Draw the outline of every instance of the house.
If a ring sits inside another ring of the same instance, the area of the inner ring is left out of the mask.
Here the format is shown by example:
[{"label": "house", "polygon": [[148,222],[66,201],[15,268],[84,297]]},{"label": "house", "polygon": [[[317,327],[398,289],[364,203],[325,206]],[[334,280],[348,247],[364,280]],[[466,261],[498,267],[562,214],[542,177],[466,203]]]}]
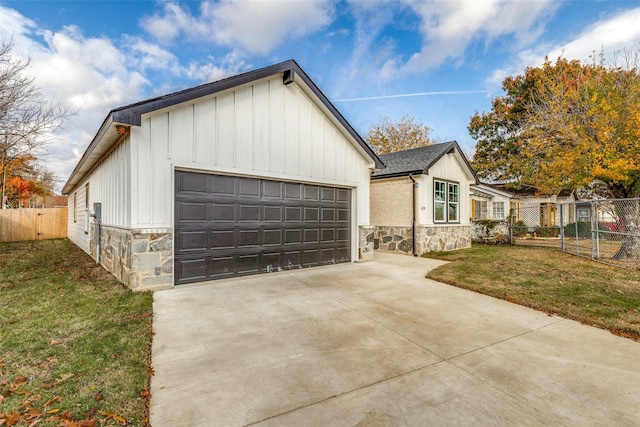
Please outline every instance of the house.
[{"label": "house", "polygon": [[373,244],[365,239],[370,232],[369,211],[369,179],[371,172],[384,166],[381,161],[294,60],[284,62],[222,80],[111,110],[63,188],[63,193],[69,195],[68,237],[126,285],[137,290],[166,288],[186,283],[351,261],[371,257]]},{"label": "house", "polygon": [[374,248],[385,251],[419,254],[431,251],[439,251],[466,248],[471,246],[470,201],[470,185],[479,183],[476,176],[456,141],[452,141],[379,156],[386,168],[371,175],[371,222],[374,232],[369,236],[374,242]]},{"label": "house", "polygon": [[501,184],[481,183],[472,187],[471,194],[473,210],[472,217],[476,220],[488,219],[497,220],[506,219],[512,212],[514,224],[518,223],[522,226],[530,227],[532,232],[534,227],[559,227],[561,223],[566,224],[575,221],[576,213],[573,206],[576,200],[574,192],[570,190],[563,190],[553,195],[542,195],[534,186],[524,185],[518,188]]},{"label": "house", "polygon": [[505,220],[509,215],[512,200],[514,195],[506,191],[495,188],[489,184],[480,183],[471,186],[471,218],[475,220],[497,220],[495,221]]}]

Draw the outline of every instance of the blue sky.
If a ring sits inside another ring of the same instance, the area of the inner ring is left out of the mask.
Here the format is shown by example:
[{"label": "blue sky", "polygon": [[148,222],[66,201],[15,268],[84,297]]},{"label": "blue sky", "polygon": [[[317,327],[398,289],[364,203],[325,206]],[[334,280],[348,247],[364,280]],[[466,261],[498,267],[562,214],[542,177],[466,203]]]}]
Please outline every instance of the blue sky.
[{"label": "blue sky", "polygon": [[502,94],[500,82],[505,76],[521,73],[528,66],[538,66],[547,56],[555,60],[559,55],[584,60],[603,49],[608,56],[619,50],[638,48],[640,41],[640,0],[469,0],[385,1],[363,0],[341,1],[318,0],[184,1],[0,1],[0,37],[13,39],[15,55],[30,56],[35,80],[45,96],[64,101],[79,109],[79,114],[65,123],[42,156],[63,184],[108,113],[112,108],[294,58],[363,137],[371,124],[386,115],[395,120],[407,114],[430,126],[439,141],[455,139],[469,155],[475,146],[466,128],[474,111],[489,111],[491,99]]}]

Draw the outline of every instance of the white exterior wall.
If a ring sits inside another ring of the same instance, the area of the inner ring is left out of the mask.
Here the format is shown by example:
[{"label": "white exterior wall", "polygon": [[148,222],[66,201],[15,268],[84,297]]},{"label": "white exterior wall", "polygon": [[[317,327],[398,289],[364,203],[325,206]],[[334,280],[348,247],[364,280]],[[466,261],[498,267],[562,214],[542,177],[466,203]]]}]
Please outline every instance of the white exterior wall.
[{"label": "white exterior wall", "polygon": [[[467,176],[464,169],[457,160],[454,154],[447,154],[440,159],[437,163],[430,168],[427,175],[418,175],[419,182],[417,216],[417,221],[418,225],[439,225],[446,226],[459,224],[469,226],[471,213],[470,202],[470,187],[475,181]],[[434,179],[456,182],[460,185],[459,215],[460,223],[434,223],[433,219],[434,203]]]},{"label": "white exterior wall", "polygon": [[[204,98],[143,116],[141,127],[131,127],[132,192],[131,227],[135,229],[169,229],[173,227],[174,169],[180,169],[262,177],[282,180],[301,181],[354,188],[355,197],[353,209],[357,216],[357,225],[369,225],[369,160],[358,151],[362,149],[332,121],[321,105],[316,104],[298,84],[283,85],[281,76],[274,76]],[[357,242],[356,229],[352,241]]]},{"label": "white exterior wall", "polygon": [[[130,213],[131,198],[130,153],[130,140],[126,137],[104,158],[89,175],[79,183],[69,195],[69,205],[68,238],[89,254],[89,227],[85,228],[85,224],[87,220],[93,223],[93,218],[89,218],[89,211],[93,212],[93,202],[102,202],[102,225],[126,228],[130,227],[131,222]],[[72,206],[75,193],[76,195],[77,203],[76,222],[73,217],[76,206]],[[89,183],[89,201],[85,200],[86,184]]]}]

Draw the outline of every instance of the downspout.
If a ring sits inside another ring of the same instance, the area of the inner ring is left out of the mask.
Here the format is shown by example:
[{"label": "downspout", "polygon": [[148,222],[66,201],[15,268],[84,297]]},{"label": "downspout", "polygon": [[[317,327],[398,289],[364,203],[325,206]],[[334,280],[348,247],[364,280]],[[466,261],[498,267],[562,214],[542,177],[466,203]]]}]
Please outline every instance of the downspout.
[{"label": "downspout", "polygon": [[416,193],[417,183],[411,174],[409,174],[409,178],[411,179],[412,183],[412,250],[413,256],[417,256],[415,239],[416,237]]}]

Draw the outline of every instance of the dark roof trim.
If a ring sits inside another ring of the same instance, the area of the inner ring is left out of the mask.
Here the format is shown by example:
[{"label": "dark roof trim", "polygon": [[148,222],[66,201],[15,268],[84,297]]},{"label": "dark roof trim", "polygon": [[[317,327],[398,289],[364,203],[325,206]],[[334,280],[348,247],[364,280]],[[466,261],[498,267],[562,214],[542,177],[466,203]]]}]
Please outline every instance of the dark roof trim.
[{"label": "dark roof trim", "polygon": [[339,112],[322,92],[294,60],[290,59],[286,61],[263,68],[251,71],[221,80],[192,88],[118,108],[111,111],[114,122],[138,126],[141,126],[141,116],[147,113],[213,94],[277,74],[283,73],[283,83],[288,84],[294,82],[294,75],[300,77],[322,103],[335,117],[338,121],[374,161],[377,169],[385,166],[371,148]]},{"label": "dark roof trim", "polygon": [[415,175],[426,174],[424,169],[418,169],[420,170],[408,171],[403,171],[399,172],[391,173],[384,175],[375,174],[371,176],[371,180],[383,179],[387,178],[406,177],[410,175]]}]

